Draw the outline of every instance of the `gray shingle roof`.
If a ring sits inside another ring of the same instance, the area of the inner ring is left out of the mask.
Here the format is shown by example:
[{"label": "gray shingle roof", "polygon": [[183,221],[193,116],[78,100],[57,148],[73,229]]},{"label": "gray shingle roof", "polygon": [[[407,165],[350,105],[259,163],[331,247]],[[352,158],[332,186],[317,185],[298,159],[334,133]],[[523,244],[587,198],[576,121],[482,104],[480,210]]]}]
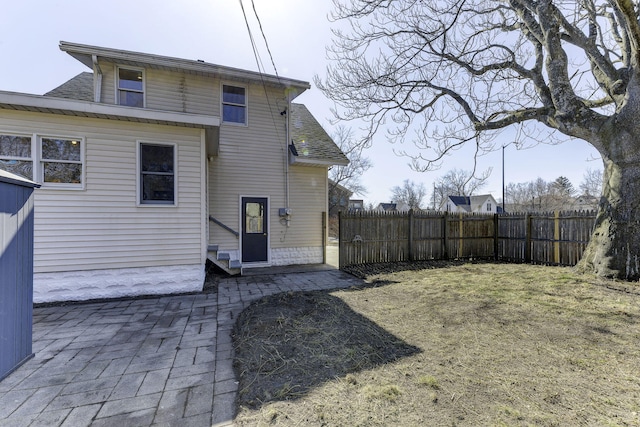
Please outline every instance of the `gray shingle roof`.
[{"label": "gray shingle roof", "polygon": [[303,104],[291,103],[290,131],[290,135],[292,142],[291,152],[293,156],[293,163],[328,166],[329,165],[346,165],[349,161],[332,139]]},{"label": "gray shingle roof", "polygon": [[47,96],[71,99],[87,101],[93,101],[94,99],[93,92],[94,94],[93,85],[93,74],[90,72],[82,72],[68,81],[44,94]]}]

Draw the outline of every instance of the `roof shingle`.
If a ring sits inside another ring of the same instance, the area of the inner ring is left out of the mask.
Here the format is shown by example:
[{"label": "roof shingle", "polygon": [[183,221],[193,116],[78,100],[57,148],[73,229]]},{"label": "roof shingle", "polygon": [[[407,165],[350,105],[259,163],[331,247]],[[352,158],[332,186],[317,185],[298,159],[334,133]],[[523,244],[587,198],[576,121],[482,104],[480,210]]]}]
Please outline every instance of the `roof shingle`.
[{"label": "roof shingle", "polygon": [[93,73],[89,72],[82,72],[68,81],[44,94],[47,96],[87,101],[94,101],[93,91]]}]

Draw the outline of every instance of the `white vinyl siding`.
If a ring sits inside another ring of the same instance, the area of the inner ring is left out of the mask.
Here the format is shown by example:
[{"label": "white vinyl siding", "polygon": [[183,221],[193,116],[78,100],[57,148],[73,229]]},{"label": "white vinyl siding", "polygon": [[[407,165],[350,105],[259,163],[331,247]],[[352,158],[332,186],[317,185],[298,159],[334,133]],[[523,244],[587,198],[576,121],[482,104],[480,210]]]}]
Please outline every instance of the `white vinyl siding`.
[{"label": "white vinyl siding", "polygon": [[327,169],[323,167],[312,167],[296,165],[290,168],[290,178],[292,183],[290,197],[291,205],[295,206],[291,220],[287,245],[277,247],[321,247],[323,243],[322,228],[322,212],[327,212]]},{"label": "white vinyl siding", "polygon": [[[220,112],[220,81],[216,78],[188,73],[181,73],[155,69],[146,69],[144,75],[145,101],[145,108],[164,111],[170,111],[219,116]],[[107,62],[101,62],[100,66],[103,72],[102,95],[102,103],[115,104],[116,82],[115,66]]]},{"label": "white vinyl siding", "polygon": [[[85,138],[85,189],[81,191],[67,191],[48,188],[37,189],[34,195],[35,217],[34,272],[38,273],[137,267],[145,267],[198,264],[204,262],[202,253],[204,230],[202,208],[201,130],[188,128],[124,122],[108,120],[66,117],[58,115],[5,111],[0,119],[0,128],[19,133],[62,134],[70,130]],[[138,140],[151,141],[171,141],[177,145],[178,199],[177,207],[170,209],[160,206],[138,206],[136,194],[136,152]]]},{"label": "white vinyl siding", "polygon": [[[239,195],[259,195],[269,197],[270,244],[273,248],[322,246],[322,233],[321,212],[325,211],[327,202],[326,183],[327,169],[321,167],[289,166],[290,207],[292,211],[290,227],[278,216],[278,209],[286,207],[285,188],[286,131],[285,124],[286,116],[271,114],[262,86],[250,85],[248,89],[251,111],[251,119],[248,126],[220,126],[220,148],[218,156],[209,161],[209,203],[211,215],[240,233]],[[212,222],[209,226],[209,242],[217,245],[224,250],[238,250],[240,245],[238,238]],[[270,89],[271,100],[282,96],[281,92]]]}]

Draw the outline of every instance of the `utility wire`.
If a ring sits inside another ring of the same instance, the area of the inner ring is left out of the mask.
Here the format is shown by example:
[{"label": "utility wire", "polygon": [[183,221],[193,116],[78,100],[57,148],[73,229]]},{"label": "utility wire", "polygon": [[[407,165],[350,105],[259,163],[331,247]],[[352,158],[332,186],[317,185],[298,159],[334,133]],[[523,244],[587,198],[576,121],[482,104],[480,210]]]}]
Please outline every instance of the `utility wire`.
[{"label": "utility wire", "polygon": [[264,72],[264,67],[260,58],[260,57],[248,20],[242,0],[239,0],[245,22],[250,40],[254,55],[257,64],[258,70],[262,76]]},{"label": "utility wire", "polygon": [[[242,11],[249,36],[256,61],[266,99],[270,112],[275,131],[280,136],[281,131],[276,121],[274,114],[274,109],[272,106],[264,77],[265,71],[253,36],[243,3],[243,0],[239,0]],[[275,68],[275,64],[269,48],[268,43],[255,7],[254,1],[251,0],[254,12],[259,24],[261,32],[268,50],[278,81],[280,82],[280,79]]]},{"label": "utility wire", "polygon": [[266,37],[259,17],[255,6],[254,0],[251,0],[252,7],[256,18],[259,25],[260,30],[265,43],[266,48],[270,58],[276,76],[279,79],[277,68],[275,64],[273,56],[271,51]]}]

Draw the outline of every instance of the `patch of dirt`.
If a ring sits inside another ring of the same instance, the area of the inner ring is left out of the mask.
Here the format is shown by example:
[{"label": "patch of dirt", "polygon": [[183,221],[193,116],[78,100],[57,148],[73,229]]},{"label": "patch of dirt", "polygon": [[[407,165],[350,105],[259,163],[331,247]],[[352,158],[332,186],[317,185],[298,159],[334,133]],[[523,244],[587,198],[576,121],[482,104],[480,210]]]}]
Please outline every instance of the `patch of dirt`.
[{"label": "patch of dirt", "polygon": [[571,269],[528,265],[476,263],[431,264],[400,269],[388,266],[358,273],[367,280],[362,287],[332,292],[290,293],[265,298],[248,307],[239,318],[234,332],[235,368],[239,383],[237,426],[273,425],[292,426],[423,426],[531,425],[548,426],[636,426],[640,425],[640,299],[638,284],[617,285],[574,274]]}]

